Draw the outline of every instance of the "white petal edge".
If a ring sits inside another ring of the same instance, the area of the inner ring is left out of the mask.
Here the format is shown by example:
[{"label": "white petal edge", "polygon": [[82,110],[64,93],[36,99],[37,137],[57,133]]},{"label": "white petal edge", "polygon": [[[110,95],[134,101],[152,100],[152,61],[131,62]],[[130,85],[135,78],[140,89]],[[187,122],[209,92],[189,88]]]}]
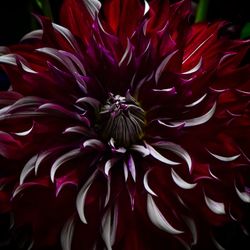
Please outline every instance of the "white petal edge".
[{"label": "white petal edge", "polygon": [[35,164],[35,175],[37,175],[38,169],[42,161],[51,154],[51,150],[47,150],[49,151],[45,151],[38,155],[37,160]]},{"label": "white petal edge", "polygon": [[123,165],[124,175],[125,183],[127,181],[128,177],[128,168],[126,163],[124,161]]},{"label": "white petal edge", "polygon": [[35,163],[37,159],[37,156],[39,155],[36,155],[34,156],[27,162],[22,170],[21,175],[20,173],[20,178],[19,182],[21,186],[23,184],[25,179],[28,175],[35,167]]},{"label": "white petal edge", "polygon": [[186,150],[179,145],[171,142],[159,141],[161,142],[155,143],[153,145],[158,147],[164,149],[168,150],[174,153],[180,157],[186,162],[188,166],[189,172],[191,172],[192,168],[192,161],[190,156]]},{"label": "white petal edge", "polygon": [[81,151],[78,147],[77,149],[74,149],[64,154],[57,159],[53,164],[51,168],[50,175],[52,183],[53,181],[54,183],[54,180],[56,172],[60,166],[64,164],[66,162],[74,158],[78,155],[79,155]]},{"label": "white petal edge", "polygon": [[198,65],[196,65],[191,69],[185,72],[183,72],[181,73],[185,75],[186,74],[191,74],[196,72],[201,68],[202,64],[202,57],[201,57],[198,63],[196,64]]},{"label": "white petal edge", "polygon": [[130,155],[128,160],[128,164],[127,164],[129,172],[130,172],[132,177],[135,183],[136,181],[136,172],[135,163],[133,158],[132,155]]},{"label": "white petal edge", "polygon": [[112,250],[112,247],[115,242],[116,233],[118,221],[118,211],[117,206],[115,206],[113,216],[113,224],[112,221],[112,217],[111,219],[112,214],[111,213],[111,209],[108,210],[103,217],[102,222],[102,237],[106,245],[107,249],[108,250]]},{"label": "white petal edge", "polygon": [[197,243],[198,237],[197,228],[195,222],[192,218],[188,217],[185,216],[184,218],[185,222],[192,234],[193,240],[192,245],[196,245]]},{"label": "white petal edge", "polygon": [[249,194],[245,192],[241,192],[236,186],[235,184],[235,189],[238,196],[242,201],[246,203],[250,203],[250,194]]},{"label": "white petal edge", "polygon": [[94,19],[98,13],[101,7],[101,3],[97,0],[82,0],[86,8],[93,19],[94,21]]},{"label": "white petal edge", "polygon": [[43,35],[43,31],[42,29],[38,29],[33,31],[32,31],[23,36],[20,41],[23,41],[29,39],[37,39],[41,40]]},{"label": "white petal edge", "polygon": [[65,129],[63,133],[75,133],[82,134],[82,135],[86,134],[86,129],[84,127],[78,126],[72,126],[74,127],[69,127],[66,129]]},{"label": "white petal edge", "polygon": [[171,170],[171,174],[172,178],[176,185],[178,185],[180,188],[185,189],[193,189],[197,184],[198,183],[191,184],[193,183],[189,183],[184,180],[172,169]]},{"label": "white petal edge", "polygon": [[39,48],[35,50],[37,51],[46,54],[52,57],[65,66],[66,70],[67,69],[73,74],[77,73],[78,71],[73,63],[69,57],[60,52],[56,49],[47,47],[42,47],[44,48]]},{"label": "white petal edge", "polygon": [[104,173],[108,176],[109,176],[109,172],[110,170],[117,161],[117,159],[113,158],[109,160],[105,163],[104,169]]},{"label": "white petal edge", "polygon": [[228,157],[215,154],[208,150],[207,150],[209,153],[210,154],[217,159],[224,162],[230,162],[235,160],[240,156],[242,155],[240,154]]},{"label": "white petal edge", "polygon": [[204,194],[204,196],[206,204],[211,211],[216,214],[221,215],[225,214],[225,207],[224,203],[214,201],[214,200],[208,197]]},{"label": "white petal edge", "polygon": [[200,103],[206,98],[207,94],[208,93],[205,94],[197,100],[192,103],[186,105],[184,106],[188,108],[193,107],[199,104]]},{"label": "white petal edge", "polygon": [[58,32],[65,38],[75,51],[79,53],[80,55],[81,53],[81,51],[78,46],[77,42],[76,42],[74,37],[70,30],[69,30],[66,28],[60,25],[53,23],[52,24],[53,28]]},{"label": "white petal edge", "polygon": [[110,198],[111,184],[111,178],[107,178],[107,190],[105,200],[104,206],[106,207],[108,203]]},{"label": "white petal edge", "polygon": [[153,224],[160,229],[168,233],[173,234],[180,234],[184,232],[176,229],[172,226],[169,223],[164,217],[156,205],[151,195],[149,194],[148,193],[147,200],[147,212],[150,219]]},{"label": "white petal edge", "polygon": [[[118,64],[119,68],[121,66],[124,61],[125,61],[126,57],[130,56],[131,52],[131,44],[129,39],[127,39],[127,46],[123,55]],[[127,63],[128,66],[130,60],[130,58]]]},{"label": "white petal edge", "polygon": [[166,66],[174,55],[179,51],[177,50],[175,50],[175,51],[169,54],[160,64],[157,69],[155,73],[155,80],[157,84],[159,80],[161,75],[164,70]]},{"label": "white petal edge", "polygon": [[33,130],[34,126],[34,123],[31,128],[27,130],[20,132],[16,132],[15,135],[20,136],[25,136],[29,135],[32,130]]},{"label": "white petal edge", "polygon": [[215,112],[216,108],[216,102],[215,102],[212,107],[208,112],[201,116],[186,120],[185,120],[178,122],[171,122],[172,125],[176,125],[180,124],[179,125],[184,123],[185,128],[186,127],[189,127],[201,125],[205,123],[211,119]]},{"label": "white petal edge", "polygon": [[144,186],[147,192],[152,195],[157,197],[158,196],[149,186],[148,179],[148,175],[151,170],[151,169],[147,171],[144,176],[143,181]]},{"label": "white petal edge", "polygon": [[168,165],[177,165],[181,164],[179,162],[175,162],[170,160],[166,158],[156,151],[153,147],[146,143],[145,144],[147,147],[151,155],[152,156],[156,159]]},{"label": "white petal edge", "polygon": [[175,90],[175,87],[170,87],[172,88],[158,89],[151,89],[155,92],[167,92],[165,93],[170,92]]},{"label": "white petal edge", "polygon": [[133,150],[140,153],[142,156],[143,157],[145,157],[149,155],[150,153],[150,152],[145,146],[139,145],[132,145],[131,150]]},{"label": "white petal edge", "polygon": [[81,220],[84,224],[87,224],[87,221],[85,215],[84,209],[85,201],[87,194],[88,191],[97,173],[97,169],[90,177],[83,186],[80,190],[78,194],[77,195],[76,202],[76,206],[78,214]]},{"label": "white petal edge", "polygon": [[75,227],[75,220],[74,216],[73,216],[68,219],[68,220],[65,224],[61,232],[60,238],[62,250],[71,250],[72,241]]},{"label": "white petal edge", "polygon": [[144,1],[144,7],[145,5],[144,12],[144,16],[149,12],[150,8],[150,7],[147,1],[145,0]]},{"label": "white petal edge", "polygon": [[86,140],[83,144],[84,147],[101,148],[100,149],[104,148],[104,144],[99,140],[95,139],[88,139],[90,140]]}]

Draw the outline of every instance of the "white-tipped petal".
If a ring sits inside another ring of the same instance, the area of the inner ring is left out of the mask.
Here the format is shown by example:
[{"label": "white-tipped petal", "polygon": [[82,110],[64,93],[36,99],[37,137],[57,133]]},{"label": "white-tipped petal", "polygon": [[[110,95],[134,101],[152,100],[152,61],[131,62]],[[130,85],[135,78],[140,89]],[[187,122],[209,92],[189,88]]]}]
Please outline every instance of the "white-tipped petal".
[{"label": "white-tipped petal", "polygon": [[210,120],[213,116],[216,110],[216,102],[215,102],[211,109],[208,112],[201,116],[190,119],[185,120],[178,122],[171,122],[172,125],[179,125],[184,123],[184,126],[187,127],[191,127],[201,125],[205,123]]},{"label": "white-tipped petal", "polygon": [[109,177],[107,180],[107,190],[105,200],[104,206],[106,207],[109,201],[110,197],[111,185],[110,187],[111,183],[111,179]]},{"label": "white-tipped petal", "polygon": [[160,92],[158,93],[164,92],[162,93],[167,93],[175,91],[175,87],[170,87],[172,88],[158,89],[153,88],[155,89],[151,89],[155,92]]},{"label": "white-tipped petal", "polygon": [[171,175],[173,180],[176,184],[177,185],[182,188],[185,189],[191,189],[195,187],[198,184],[194,183],[195,184],[189,183],[184,180],[172,169],[171,170]]},{"label": "white-tipped petal", "polygon": [[172,152],[180,157],[185,161],[188,166],[189,172],[191,172],[192,168],[192,161],[190,156],[187,151],[180,146],[180,145],[170,142],[161,141],[157,143],[152,144],[160,148],[168,150]]},{"label": "white-tipped petal", "polygon": [[61,244],[63,250],[71,250],[72,241],[75,227],[75,220],[73,216],[68,219],[68,220],[65,224],[62,230],[60,238]]},{"label": "white-tipped petal", "polygon": [[150,7],[147,1],[145,0],[144,1],[144,7],[145,5],[144,11],[144,15],[145,15],[149,12],[150,8]]},{"label": "white-tipped petal", "polygon": [[44,151],[40,154],[39,154],[35,163],[35,174],[36,176],[40,165],[43,161],[44,160],[50,155],[54,153],[57,149],[51,149],[53,150]]},{"label": "white-tipped petal", "polygon": [[145,146],[139,145],[134,145],[131,147],[131,151],[132,150],[139,152],[142,156],[143,157],[145,157],[149,155],[150,153],[150,151]]},{"label": "white-tipped petal", "polygon": [[83,144],[84,147],[89,147],[103,149],[105,147],[103,143],[99,140],[95,139],[88,139],[90,140],[86,140]]},{"label": "white-tipped petal", "polygon": [[216,214],[221,215],[225,214],[225,207],[224,203],[219,202],[215,201],[208,197],[204,194],[206,204],[211,211]]},{"label": "white-tipped petal", "polygon": [[35,168],[35,164],[37,157],[37,155],[34,156],[27,162],[22,170],[21,175],[20,173],[20,178],[19,182],[21,186],[23,184],[25,179],[31,171]]},{"label": "white-tipped petal", "polygon": [[151,170],[148,170],[145,174],[143,180],[143,182],[144,186],[148,193],[154,196],[158,196],[157,195],[149,186],[148,179],[148,175]]},{"label": "white-tipped petal", "polygon": [[15,133],[15,135],[20,136],[26,136],[30,134],[30,133],[33,129],[34,125],[32,125],[32,127],[30,129],[20,132]]},{"label": "white-tipped petal", "polygon": [[196,64],[198,65],[196,65],[191,69],[187,71],[182,73],[182,74],[186,75],[184,74],[191,74],[196,72],[201,68],[202,64],[202,58],[200,58],[199,62]]},{"label": "white-tipped petal", "polygon": [[211,237],[213,244],[214,242],[214,246],[215,246],[217,250],[226,250],[215,238],[214,236]]},{"label": "white-tipped petal", "polygon": [[199,104],[200,103],[206,98],[207,94],[207,93],[202,96],[202,97],[195,101],[189,104],[188,104],[184,106],[188,108],[193,107]]},{"label": "white-tipped petal", "polygon": [[250,203],[250,194],[249,194],[245,192],[241,192],[236,186],[235,184],[235,189],[238,196],[242,201],[246,203]]},{"label": "white-tipped petal", "polygon": [[111,209],[108,210],[103,217],[102,222],[102,237],[106,245],[107,249],[108,250],[112,250],[112,247],[115,242],[116,233],[118,221],[118,211],[116,206],[112,214],[112,212]]},{"label": "white-tipped petal", "polygon": [[148,144],[146,144],[146,145],[150,152],[151,156],[152,156],[156,159],[168,165],[177,165],[181,164],[179,162],[175,162],[168,159],[156,151],[153,147]]},{"label": "white-tipped petal", "polygon": [[94,19],[99,12],[99,11],[101,7],[101,3],[97,0],[82,0],[86,8],[93,19]]},{"label": "white-tipped petal", "polygon": [[164,70],[166,66],[174,55],[176,54],[178,50],[175,50],[175,51],[168,55],[161,63],[158,67],[155,73],[155,80],[157,84],[159,80],[161,75]]},{"label": "white-tipped petal", "polygon": [[20,41],[23,41],[29,39],[37,39],[41,40],[43,35],[43,30],[41,29],[37,29],[39,30],[35,30],[28,33],[23,36]]},{"label": "white-tipped petal", "polygon": [[130,59],[131,55],[131,48],[132,50],[131,44],[129,39],[127,39],[127,46],[123,55],[118,64],[119,66],[119,68],[126,59],[127,58],[128,58],[127,65],[129,64],[131,57]]},{"label": "white-tipped petal", "polygon": [[125,183],[127,181],[128,177],[128,168],[126,163],[124,161],[123,165],[124,175]]},{"label": "white-tipped petal", "polygon": [[72,126],[74,127],[69,127],[66,129],[65,130],[63,133],[75,133],[83,135],[87,134],[86,133],[86,128],[85,128],[81,126]]},{"label": "white-tipped petal", "polygon": [[16,59],[16,55],[12,54],[6,54],[8,55],[4,55],[0,56],[0,63],[3,63],[16,66],[17,64]]},{"label": "white-tipped petal", "polygon": [[217,159],[224,162],[230,162],[236,160],[241,154],[236,155],[228,157],[224,156],[223,156],[216,154],[213,153],[208,150],[207,150],[209,153],[210,154]]},{"label": "white-tipped petal", "polygon": [[84,210],[85,202],[87,194],[88,191],[96,176],[97,172],[97,170],[96,170],[85,183],[81,189],[80,190],[77,196],[76,201],[76,206],[78,214],[81,220],[84,224],[87,224],[87,220],[86,219]]},{"label": "white-tipped petal", "polygon": [[75,39],[73,34],[66,28],[60,25],[53,23],[52,24],[53,28],[63,36],[68,42],[76,52],[81,53],[81,51]]},{"label": "white-tipped petal", "polygon": [[62,53],[56,49],[47,47],[42,47],[44,48],[40,48],[36,49],[37,51],[48,55],[52,57],[62,64],[63,65],[64,65],[66,69],[67,69],[73,74],[77,73],[78,71],[77,69],[71,60],[71,59],[66,56]]},{"label": "white-tipped petal", "polygon": [[176,229],[165,219],[163,215],[158,208],[155,203],[151,195],[149,194],[148,193],[147,200],[147,212],[150,219],[153,224],[160,229],[168,233],[173,234],[180,234],[184,232],[177,229]]},{"label": "white-tipped petal", "polygon": [[117,161],[117,159],[113,158],[109,160],[105,163],[104,170],[105,174],[108,176],[109,176],[109,172],[110,170],[114,165]]},{"label": "white-tipped petal", "polygon": [[136,181],[136,172],[135,163],[133,158],[132,155],[130,155],[128,161],[127,165],[128,167],[129,172],[130,172],[132,177],[135,183]]},{"label": "white-tipped petal", "polygon": [[78,99],[76,103],[86,103],[90,105],[96,110],[98,110],[100,106],[100,101],[97,100],[97,99],[90,97],[85,97]]},{"label": "white-tipped petal", "polygon": [[52,182],[54,182],[54,180],[56,172],[60,166],[67,162],[68,161],[69,161],[75,158],[80,154],[81,150],[78,148],[76,149],[74,149],[64,154],[57,159],[53,164],[51,168],[50,175]]},{"label": "white-tipped petal", "polygon": [[193,237],[193,240],[192,245],[196,245],[197,243],[198,237],[197,228],[194,220],[188,217],[184,217],[184,219],[186,223],[186,224],[191,232]]}]

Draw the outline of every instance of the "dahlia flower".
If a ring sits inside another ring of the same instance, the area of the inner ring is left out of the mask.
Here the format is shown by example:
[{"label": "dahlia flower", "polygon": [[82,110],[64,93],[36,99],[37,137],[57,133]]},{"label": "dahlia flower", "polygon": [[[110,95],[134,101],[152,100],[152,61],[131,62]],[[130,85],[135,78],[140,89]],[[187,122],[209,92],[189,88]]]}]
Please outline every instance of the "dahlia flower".
[{"label": "dahlia flower", "polygon": [[64,0],[61,11],[61,25],[54,23],[45,17],[36,17],[43,27],[24,36],[19,45],[1,48],[0,62],[11,83],[10,91],[0,92],[0,174],[0,195],[1,213],[12,213],[15,229],[29,227],[30,249],[61,249],[65,250],[96,249],[158,250],[165,249],[224,249],[216,234],[216,229],[232,223],[242,228],[242,234],[246,233],[249,220],[250,186],[250,80],[249,76],[250,68],[246,56],[250,41],[231,40],[220,32],[226,24],[222,22],[192,24],[190,0],[183,0],[171,4],[167,1],[153,0],[149,3],[136,0],[105,0],[102,4],[97,0]]}]

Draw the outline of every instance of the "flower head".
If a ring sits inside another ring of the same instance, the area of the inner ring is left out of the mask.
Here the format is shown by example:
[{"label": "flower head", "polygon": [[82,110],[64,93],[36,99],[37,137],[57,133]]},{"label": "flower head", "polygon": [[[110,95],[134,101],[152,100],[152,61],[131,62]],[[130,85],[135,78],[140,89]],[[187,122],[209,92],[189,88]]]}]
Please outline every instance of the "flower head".
[{"label": "flower head", "polygon": [[214,249],[219,245],[214,234],[214,228],[236,220],[242,227],[247,220],[247,205],[250,201],[249,128],[250,67],[244,58],[250,41],[235,41],[219,35],[223,22],[208,24],[203,23],[192,25],[190,21],[190,1],[184,0],[171,4],[167,1],[154,0],[149,3],[136,0],[111,1],[65,0],[61,12],[62,27],[43,17],[37,17],[43,29],[33,31],[25,36],[19,45],[1,49],[0,63],[11,81],[11,90],[1,93],[0,127],[1,183],[1,200],[13,214],[17,226],[31,225],[34,249],[55,246],[61,242],[62,249],[166,249],[178,249],[193,247],[197,249]]}]

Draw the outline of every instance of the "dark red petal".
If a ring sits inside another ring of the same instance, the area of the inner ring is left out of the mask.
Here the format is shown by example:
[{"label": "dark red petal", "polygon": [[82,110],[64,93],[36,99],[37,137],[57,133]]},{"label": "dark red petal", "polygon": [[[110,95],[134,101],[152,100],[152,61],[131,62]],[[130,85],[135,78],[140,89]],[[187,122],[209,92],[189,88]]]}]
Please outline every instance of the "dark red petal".
[{"label": "dark red petal", "polygon": [[92,1],[82,0],[65,0],[63,3],[61,10],[60,15],[61,24],[71,30],[72,33],[80,38],[86,43],[88,43],[89,38],[91,35],[91,27],[93,23],[94,18],[97,13],[97,8],[99,7],[93,7],[97,1],[93,1],[93,3],[90,2]]},{"label": "dark red petal", "polygon": [[106,20],[113,31],[113,32],[122,38],[125,39],[125,43],[127,37],[130,37],[137,27],[139,23],[142,19],[144,11],[144,7],[142,3],[138,0],[106,0],[108,1],[104,1],[103,8],[103,9],[104,20]]}]

